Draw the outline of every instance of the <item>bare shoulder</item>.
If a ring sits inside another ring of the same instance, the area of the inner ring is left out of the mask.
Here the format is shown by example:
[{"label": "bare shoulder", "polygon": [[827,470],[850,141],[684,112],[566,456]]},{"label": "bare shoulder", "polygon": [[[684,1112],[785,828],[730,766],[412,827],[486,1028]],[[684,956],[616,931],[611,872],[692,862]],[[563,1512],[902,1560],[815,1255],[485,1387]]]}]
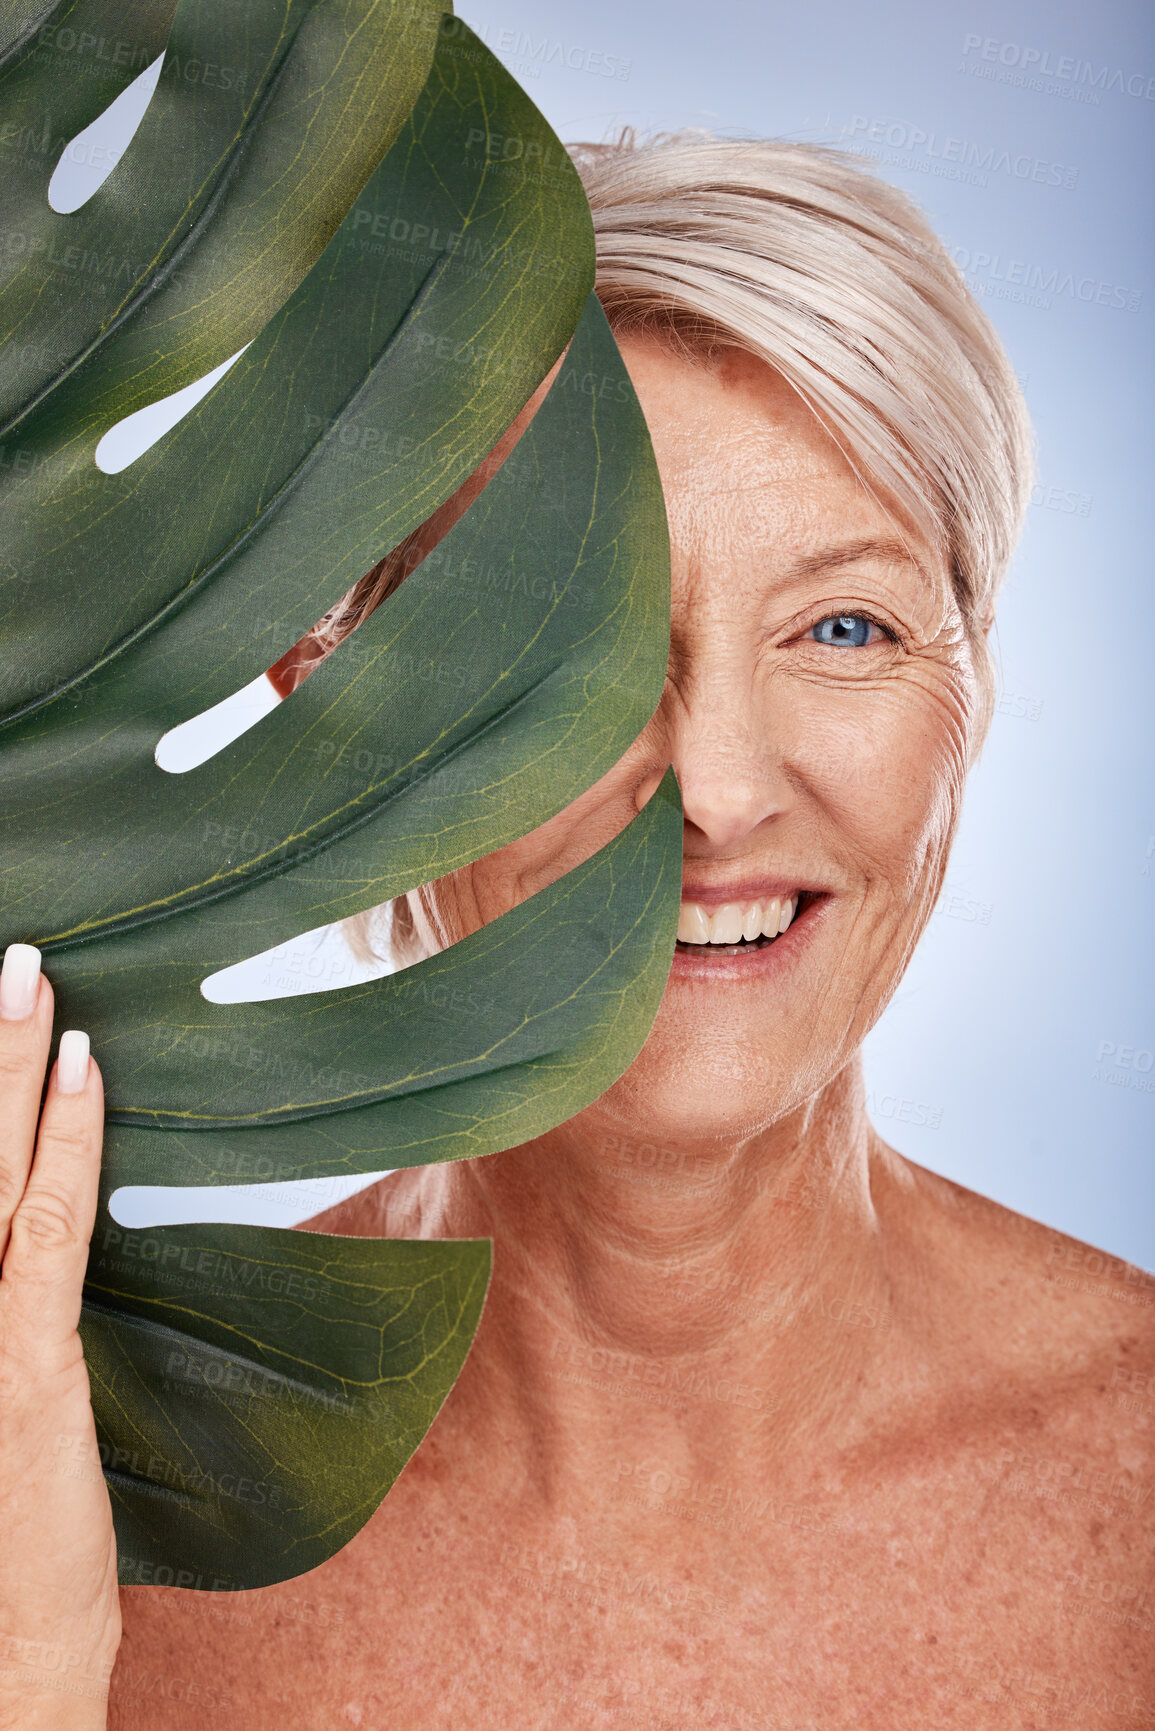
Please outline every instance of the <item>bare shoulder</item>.
[{"label": "bare shoulder", "polygon": [[951,1380],[1001,1437],[1006,1471],[1031,1493],[1092,1512],[1098,1498],[1124,1519],[1110,1523],[1115,1533],[1150,1531],[1155,1502],[1155,1278],[1132,1263],[1045,1226],[902,1159],[888,1174],[914,1228],[904,1238],[916,1246],[927,1309],[936,1312],[938,1338],[950,1343]]},{"label": "bare shoulder", "polygon": [[[907,1296],[903,1313],[904,1367],[912,1365],[892,1452],[896,1472],[929,1483],[926,1523],[941,1522],[940,1545],[952,1558],[954,1579],[970,1581],[973,1614],[989,1619],[980,1647],[1004,1656],[1017,1640],[1032,1648],[1040,1672],[1079,1699],[1096,1700],[1106,1683],[1150,1704],[1155,1595],[1151,1564],[1155,1517],[1155,1280],[1135,1266],[949,1182],[883,1149],[879,1163],[879,1215],[895,1227],[896,1283]],[[998,1612],[1014,1605],[1014,1620],[999,1634]]]},{"label": "bare shoulder", "polygon": [[[1081,1367],[1104,1366],[1105,1356],[1140,1379],[1155,1367],[1155,1277],[1136,1265],[1044,1225],[896,1155],[895,1184],[906,1192],[945,1291],[965,1288],[970,1315],[994,1329],[988,1340],[1013,1355],[1018,1350],[1050,1371],[1077,1374]],[[1155,1388],[1136,1379],[1133,1391],[1155,1401]],[[1130,1378],[1122,1375],[1110,1385],[1125,1393]]]}]

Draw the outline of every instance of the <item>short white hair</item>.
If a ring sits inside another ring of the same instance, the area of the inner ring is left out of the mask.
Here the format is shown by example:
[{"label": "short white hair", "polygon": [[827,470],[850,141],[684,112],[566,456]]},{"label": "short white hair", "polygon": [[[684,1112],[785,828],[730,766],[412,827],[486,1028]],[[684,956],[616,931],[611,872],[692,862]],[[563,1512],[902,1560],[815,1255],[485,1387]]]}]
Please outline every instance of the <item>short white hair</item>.
[{"label": "short white hair", "polygon": [[691,351],[728,344],[770,363],[813,409],[863,480],[888,490],[932,548],[946,555],[959,608],[976,653],[989,713],[994,676],[983,634],[1021,529],[1032,480],[1031,428],[1021,388],[993,326],[918,206],[843,150],[775,140],[731,140],[693,129],[641,139],[628,127],[611,143],[570,145],[593,211],[597,259],[596,290],[614,330],[672,334]]}]

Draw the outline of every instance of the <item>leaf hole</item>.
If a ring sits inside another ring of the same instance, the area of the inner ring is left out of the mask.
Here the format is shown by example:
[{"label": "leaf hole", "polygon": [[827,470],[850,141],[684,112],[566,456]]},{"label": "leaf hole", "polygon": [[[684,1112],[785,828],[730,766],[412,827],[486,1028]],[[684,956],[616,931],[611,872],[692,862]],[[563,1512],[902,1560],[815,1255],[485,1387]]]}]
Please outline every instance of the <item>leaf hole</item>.
[{"label": "leaf hole", "polygon": [[136,134],[156,88],[164,58],[163,51],[87,126],[65,145],[49,182],[47,200],[52,209],[61,214],[70,214],[85,205],[104,183]]},{"label": "leaf hole", "polygon": [[126,469],[190,413],[245,352],[246,345],[202,377],[161,399],[129,414],[106,431],[97,445],[94,458],[97,467],[105,474],[117,474]]},{"label": "leaf hole", "polygon": [[205,711],[167,731],[158,742],[153,756],[159,768],[171,774],[183,774],[203,764],[238,738],[279,705],[281,697],[265,673]]},{"label": "leaf hole", "polygon": [[277,1171],[275,1160],[250,1157],[251,1177],[243,1170],[243,1151],[238,1157],[242,1182],[226,1186],[169,1186],[133,1185],[118,1187],[108,1201],[108,1212],[114,1222],[130,1231],[181,1224],[222,1223],[290,1226],[317,1215],[387,1176],[389,1171],[305,1179],[269,1180],[268,1173]]},{"label": "leaf hole", "polygon": [[397,964],[391,954],[380,954],[367,946],[355,947],[346,938],[343,921],[309,930],[267,950],[218,970],[201,982],[200,992],[207,1001],[218,1004],[252,1003],[294,997],[363,983],[397,971]]}]

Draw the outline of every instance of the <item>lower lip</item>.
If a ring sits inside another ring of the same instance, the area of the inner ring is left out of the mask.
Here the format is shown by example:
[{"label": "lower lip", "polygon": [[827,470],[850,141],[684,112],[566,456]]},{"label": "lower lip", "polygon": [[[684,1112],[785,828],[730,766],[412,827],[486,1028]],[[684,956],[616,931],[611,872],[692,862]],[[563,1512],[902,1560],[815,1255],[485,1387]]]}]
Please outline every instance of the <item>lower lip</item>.
[{"label": "lower lip", "polygon": [[727,983],[740,981],[761,983],[781,973],[791,966],[814,935],[826,909],[828,898],[823,896],[812,899],[798,912],[786,932],[765,946],[745,948],[706,945],[676,946],[670,977],[685,982]]}]

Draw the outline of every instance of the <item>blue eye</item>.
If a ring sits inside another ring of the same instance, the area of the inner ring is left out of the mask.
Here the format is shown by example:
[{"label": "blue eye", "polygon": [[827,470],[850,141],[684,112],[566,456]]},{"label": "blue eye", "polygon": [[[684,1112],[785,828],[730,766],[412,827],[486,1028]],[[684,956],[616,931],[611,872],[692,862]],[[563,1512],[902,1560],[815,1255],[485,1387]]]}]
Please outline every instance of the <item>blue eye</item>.
[{"label": "blue eye", "polygon": [[856,648],[868,645],[872,629],[878,629],[871,620],[862,615],[848,615],[832,616],[817,623],[812,629],[810,635],[815,641],[831,646]]}]

